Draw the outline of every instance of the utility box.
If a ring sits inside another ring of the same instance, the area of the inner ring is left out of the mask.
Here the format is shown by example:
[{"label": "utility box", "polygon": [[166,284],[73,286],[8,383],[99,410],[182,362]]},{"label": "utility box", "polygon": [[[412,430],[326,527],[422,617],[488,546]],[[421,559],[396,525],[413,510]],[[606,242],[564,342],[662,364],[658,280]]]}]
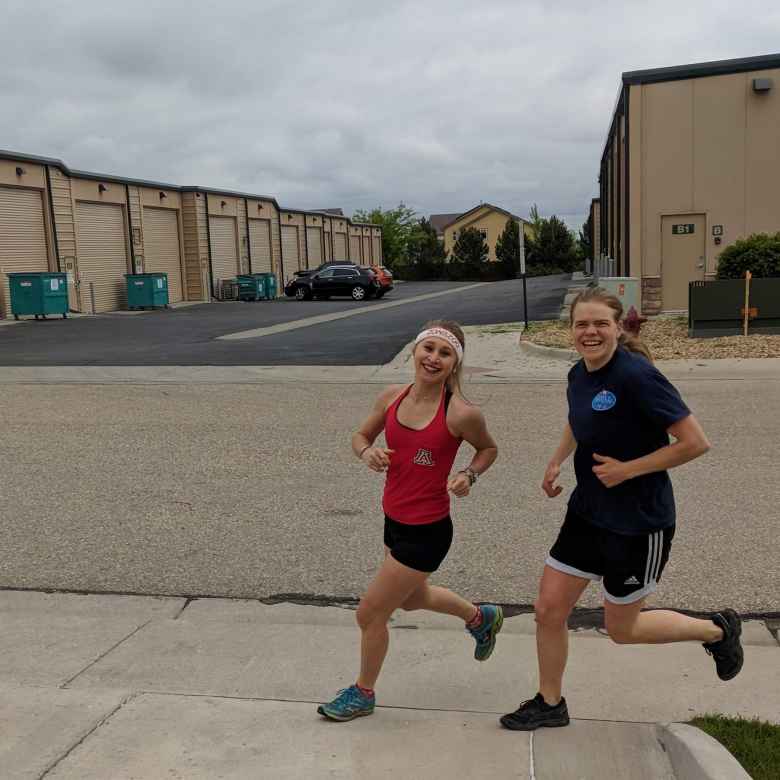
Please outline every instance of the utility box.
[{"label": "utility box", "polygon": [[599,277],[598,282],[598,286],[606,290],[614,295],[621,301],[625,315],[629,310],[633,305],[637,313],[641,313],[641,307],[640,284],[639,279],[634,277]]},{"label": "utility box", "polygon": [[146,273],[144,274],[126,274],[128,307],[130,310],[152,308],[167,308],[169,303],[168,281],[166,273]]},{"label": "utility box", "polygon": [[15,272],[8,275],[11,299],[11,311],[17,321],[21,315],[34,315],[36,320],[42,316],[44,320],[48,314],[61,314],[63,319],[67,318],[68,306],[68,297],[67,276],[63,273],[37,272],[31,273]]}]

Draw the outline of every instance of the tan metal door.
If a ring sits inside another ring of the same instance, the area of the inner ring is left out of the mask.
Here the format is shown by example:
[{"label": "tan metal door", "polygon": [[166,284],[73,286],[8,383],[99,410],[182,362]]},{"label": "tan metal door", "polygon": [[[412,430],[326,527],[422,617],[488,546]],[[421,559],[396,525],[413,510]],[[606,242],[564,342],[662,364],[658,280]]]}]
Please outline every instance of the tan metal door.
[{"label": "tan metal door", "polygon": [[17,272],[44,272],[49,271],[41,192],[32,190],[16,189],[0,187],[0,311],[4,317],[10,317],[10,292],[7,274]]},{"label": "tan metal door", "polygon": [[125,238],[125,222],[122,206],[79,202],[76,207],[78,244],[78,274],[82,311],[96,313],[116,310],[126,305],[126,282],[125,275],[128,271],[127,248]]},{"label": "tan metal door", "polygon": [[213,216],[208,219],[211,240],[213,281],[215,288],[215,296],[219,298],[219,280],[226,280],[235,278],[239,274],[236,219],[232,217]]},{"label": "tan metal door", "polygon": [[145,207],[143,213],[145,264],[144,270],[149,273],[166,273],[168,278],[169,302],[174,303],[182,301],[184,297],[183,292],[182,269],[177,214],[175,210]]},{"label": "tan metal door", "polygon": [[332,253],[332,233],[329,231],[324,231],[323,234],[324,258],[325,262],[330,262],[333,260]]},{"label": "tan metal door", "polygon": [[369,265],[371,262],[371,255],[370,236],[363,236],[363,260],[364,264]]},{"label": "tan metal door", "polygon": [[317,227],[307,227],[308,256],[310,268],[316,268],[323,262],[322,245],[322,230]]},{"label": "tan metal door", "polygon": [[662,309],[666,311],[679,310],[687,310],[689,281],[703,280],[705,271],[705,215],[697,214],[662,216],[662,254],[661,263],[662,285]]},{"label": "tan metal door", "polygon": [[252,270],[254,273],[273,272],[272,262],[271,241],[271,231],[270,220],[262,219],[249,219],[250,246]]},{"label": "tan metal door", "polygon": [[334,260],[339,261],[348,259],[346,234],[342,233],[334,233]]},{"label": "tan metal door", "polygon": [[350,247],[350,260],[356,263],[361,263],[361,245],[360,236],[351,235],[349,239]]},{"label": "tan metal door", "polygon": [[282,225],[281,230],[282,255],[284,271],[288,279],[291,278],[294,272],[300,269],[299,256],[298,227],[293,225]]},{"label": "tan metal door", "polygon": [[379,237],[372,237],[372,257],[374,265],[382,265],[381,256],[381,241]]}]

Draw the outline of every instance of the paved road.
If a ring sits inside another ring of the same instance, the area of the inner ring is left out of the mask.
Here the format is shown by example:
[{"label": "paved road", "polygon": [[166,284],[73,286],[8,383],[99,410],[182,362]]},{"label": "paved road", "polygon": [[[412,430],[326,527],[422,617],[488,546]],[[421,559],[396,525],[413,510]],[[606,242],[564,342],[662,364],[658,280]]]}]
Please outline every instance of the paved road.
[{"label": "paved road", "polygon": [[[357,304],[347,299],[303,302],[287,299],[271,302],[210,304],[136,315],[126,313],[64,320],[31,321],[0,328],[0,366],[52,366],[259,365],[374,365],[388,362],[413,336],[428,318],[450,317],[471,325],[522,320],[522,286],[518,280],[475,286],[464,283],[404,283],[383,300]],[[549,319],[557,316],[569,276],[554,276],[529,280],[529,319]],[[291,322],[318,315],[352,311],[367,306],[369,312],[271,336],[237,341],[218,341],[217,337],[240,331]],[[392,308],[386,305],[449,289],[453,293]]]},{"label": "paved road", "polygon": [[[351,454],[347,438],[377,392],[376,385],[299,383],[240,385],[103,386],[11,385],[3,386],[3,510],[0,514],[0,587],[270,598],[293,593],[306,600],[356,598],[372,576],[382,552],[381,477],[367,471]],[[777,553],[776,443],[780,437],[780,395],[777,380],[680,381],[678,385],[714,444],[709,455],[673,472],[680,523],[657,603],[703,611],[731,605],[752,613],[780,612],[780,564]],[[483,406],[502,453],[494,468],[480,480],[472,497],[455,503],[456,540],[451,554],[434,579],[473,598],[527,606],[533,603],[542,563],[563,516],[564,499],[545,499],[539,486],[543,466],[556,445],[565,412],[565,386],[561,381],[521,384],[469,384],[468,395]],[[584,604],[596,607],[600,594],[594,586]],[[568,490],[574,481],[568,469],[561,480]],[[464,447],[457,465],[463,465],[470,448]]]}]

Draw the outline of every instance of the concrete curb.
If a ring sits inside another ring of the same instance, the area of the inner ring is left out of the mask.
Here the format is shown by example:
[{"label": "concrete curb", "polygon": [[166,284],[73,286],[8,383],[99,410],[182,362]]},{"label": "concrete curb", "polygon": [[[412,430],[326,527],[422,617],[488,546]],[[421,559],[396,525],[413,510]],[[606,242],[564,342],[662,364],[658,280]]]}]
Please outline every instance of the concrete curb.
[{"label": "concrete curb", "polygon": [[666,751],[676,777],[682,780],[751,780],[749,775],[729,751],[715,739],[696,727],[683,723],[658,724],[658,739]]},{"label": "concrete curb", "polygon": [[571,350],[540,345],[521,339],[519,343],[520,350],[526,354],[560,360],[570,362],[576,362],[580,357],[576,350]]}]

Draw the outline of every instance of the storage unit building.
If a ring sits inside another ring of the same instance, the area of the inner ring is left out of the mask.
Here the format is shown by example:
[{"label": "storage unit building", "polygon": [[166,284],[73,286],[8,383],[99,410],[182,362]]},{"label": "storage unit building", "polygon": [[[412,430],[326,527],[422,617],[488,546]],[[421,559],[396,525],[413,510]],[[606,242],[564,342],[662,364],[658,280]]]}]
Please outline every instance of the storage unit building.
[{"label": "storage unit building", "polygon": [[599,181],[599,257],[595,268],[600,276],[634,277],[639,280],[643,314],[687,309],[689,281],[715,278],[720,252],[737,239],[756,232],[780,231],[780,215],[776,191],[780,168],[780,54],[623,73],[618,99],[601,158]]}]

